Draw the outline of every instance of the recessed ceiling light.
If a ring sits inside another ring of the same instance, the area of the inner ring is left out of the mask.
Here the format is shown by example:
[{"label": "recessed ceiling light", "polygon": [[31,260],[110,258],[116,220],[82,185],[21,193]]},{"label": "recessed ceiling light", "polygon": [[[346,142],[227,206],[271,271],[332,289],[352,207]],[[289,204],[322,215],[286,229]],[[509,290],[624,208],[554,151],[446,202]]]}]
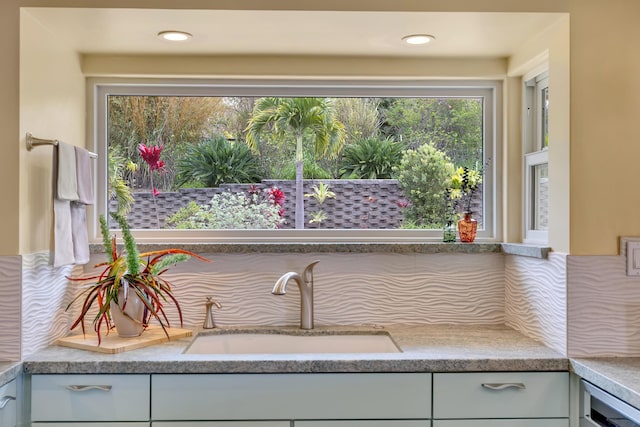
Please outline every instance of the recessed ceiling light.
[{"label": "recessed ceiling light", "polygon": [[408,44],[415,45],[427,44],[436,38],[432,35],[426,34],[411,34],[413,35],[408,35],[403,37],[402,40]]},{"label": "recessed ceiling light", "polygon": [[165,40],[172,41],[184,41],[189,39],[193,37],[192,34],[186,32],[180,31],[176,31],[172,30],[170,31],[163,31],[158,33],[158,36]]}]

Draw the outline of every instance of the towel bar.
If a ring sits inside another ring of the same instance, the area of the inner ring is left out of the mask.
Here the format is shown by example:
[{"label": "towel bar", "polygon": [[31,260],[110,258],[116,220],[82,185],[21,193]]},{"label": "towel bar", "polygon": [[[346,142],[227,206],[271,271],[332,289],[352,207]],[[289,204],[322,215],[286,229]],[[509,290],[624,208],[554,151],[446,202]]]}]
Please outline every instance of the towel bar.
[{"label": "towel bar", "polygon": [[[58,140],[54,140],[44,139],[34,137],[29,131],[26,135],[26,147],[29,152],[32,148],[43,145],[48,145],[57,146],[59,142]],[[99,156],[93,152],[89,152],[89,156],[92,158],[96,158]]]}]

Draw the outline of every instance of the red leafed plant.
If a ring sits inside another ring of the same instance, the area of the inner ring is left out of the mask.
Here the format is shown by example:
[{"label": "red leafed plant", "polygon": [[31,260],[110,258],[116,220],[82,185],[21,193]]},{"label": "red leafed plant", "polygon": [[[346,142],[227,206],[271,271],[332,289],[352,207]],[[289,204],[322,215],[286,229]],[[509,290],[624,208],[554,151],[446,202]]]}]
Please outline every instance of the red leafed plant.
[{"label": "red leafed plant", "polygon": [[153,176],[155,171],[161,173],[165,171],[165,163],[160,157],[164,148],[164,145],[160,145],[148,146],[142,143],[138,144],[138,150],[142,158],[147,164],[149,168],[149,173],[150,183],[152,188],[151,193],[152,193],[156,216],[157,229],[160,228],[160,223],[157,206],[156,197],[161,193],[155,186]]},{"label": "red leafed plant", "polygon": [[110,310],[110,301],[118,302],[118,291],[123,290],[125,302],[129,292],[133,292],[143,302],[145,309],[143,324],[146,328],[152,318],[158,322],[168,337],[167,327],[171,326],[164,310],[164,302],[171,301],[177,309],[181,326],[183,321],[181,308],[172,291],[172,284],[162,276],[170,266],[193,257],[206,262],[210,261],[194,253],[179,249],[168,249],[139,253],[125,218],[112,212],[112,217],[119,223],[122,230],[125,252],[118,254],[115,236],[111,236],[105,219],[102,215],[100,219],[103,242],[108,260],[95,266],[104,268],[100,274],[88,277],[68,278],[73,281],[92,282],[67,306],[67,310],[77,301],[82,301],[82,307],[79,315],[72,325],[71,330],[80,325],[84,335],[86,317],[95,302],[98,306],[98,311],[92,322],[100,345],[101,339],[101,329],[106,326],[107,332],[113,327]]}]

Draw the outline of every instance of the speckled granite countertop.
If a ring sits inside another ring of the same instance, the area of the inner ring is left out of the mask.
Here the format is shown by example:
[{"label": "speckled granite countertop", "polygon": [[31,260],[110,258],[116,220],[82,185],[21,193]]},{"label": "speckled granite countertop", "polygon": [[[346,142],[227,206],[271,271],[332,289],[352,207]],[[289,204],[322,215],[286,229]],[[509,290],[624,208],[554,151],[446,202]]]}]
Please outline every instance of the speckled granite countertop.
[{"label": "speckled granite countertop", "polygon": [[[192,338],[185,338],[147,348],[111,355],[56,346],[49,347],[23,361],[24,371],[28,373],[50,374],[63,373],[295,373],[318,372],[443,372],[486,371],[568,371],[568,361],[565,357],[505,326],[394,326],[374,331],[388,331],[403,353],[353,354],[222,355],[187,355],[183,353]],[[315,328],[314,333],[326,333],[373,330],[370,327]],[[246,331],[263,330],[260,328],[247,328]],[[277,328],[286,330],[297,331],[292,328]]]},{"label": "speckled granite countertop", "polygon": [[23,365],[19,362],[0,362],[0,386],[5,384],[17,377],[20,373]]},{"label": "speckled granite countertop", "polygon": [[627,402],[636,408],[640,408],[640,358],[632,358],[628,357],[620,358],[610,357],[612,358],[585,358],[571,359],[570,363],[572,371],[589,382]]}]

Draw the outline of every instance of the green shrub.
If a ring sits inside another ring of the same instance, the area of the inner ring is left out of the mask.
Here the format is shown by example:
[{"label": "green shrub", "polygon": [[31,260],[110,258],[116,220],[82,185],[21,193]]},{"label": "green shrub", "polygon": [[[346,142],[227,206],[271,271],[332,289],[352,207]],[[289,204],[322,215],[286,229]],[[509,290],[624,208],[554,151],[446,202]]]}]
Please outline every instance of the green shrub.
[{"label": "green shrub", "polygon": [[425,144],[414,150],[407,150],[402,159],[400,166],[396,168],[398,181],[406,197],[412,202],[405,212],[406,224],[412,224],[412,228],[416,228],[426,225],[437,227],[441,226],[446,216],[446,201],[445,192],[449,184],[454,167],[447,155],[430,144]]},{"label": "green shrub", "polygon": [[224,183],[249,183],[260,182],[262,178],[262,172],[259,161],[246,145],[229,141],[220,136],[215,136],[210,139],[188,147],[183,157],[178,161],[177,166],[178,173],[176,179],[176,185],[180,187],[189,182],[201,183],[205,187],[218,187]]},{"label": "green shrub", "polygon": [[224,192],[213,197],[209,205],[199,206],[193,201],[167,219],[167,225],[172,228],[185,229],[276,229],[285,221],[281,218],[280,205],[260,194],[248,194],[241,192],[236,193],[230,192]]},{"label": "green shrub", "polygon": [[[330,172],[325,169],[313,159],[306,156],[304,157],[303,172],[304,179],[331,179],[332,177]],[[274,171],[276,179],[295,180],[296,176],[296,168],[295,161],[291,160],[281,171]]]},{"label": "green shrub", "polygon": [[370,137],[357,141],[355,144],[347,146],[343,151],[340,171],[340,175],[344,178],[351,179],[389,179],[393,177],[393,168],[399,166],[401,160],[403,155],[403,145],[388,138],[383,139],[378,137]]}]

